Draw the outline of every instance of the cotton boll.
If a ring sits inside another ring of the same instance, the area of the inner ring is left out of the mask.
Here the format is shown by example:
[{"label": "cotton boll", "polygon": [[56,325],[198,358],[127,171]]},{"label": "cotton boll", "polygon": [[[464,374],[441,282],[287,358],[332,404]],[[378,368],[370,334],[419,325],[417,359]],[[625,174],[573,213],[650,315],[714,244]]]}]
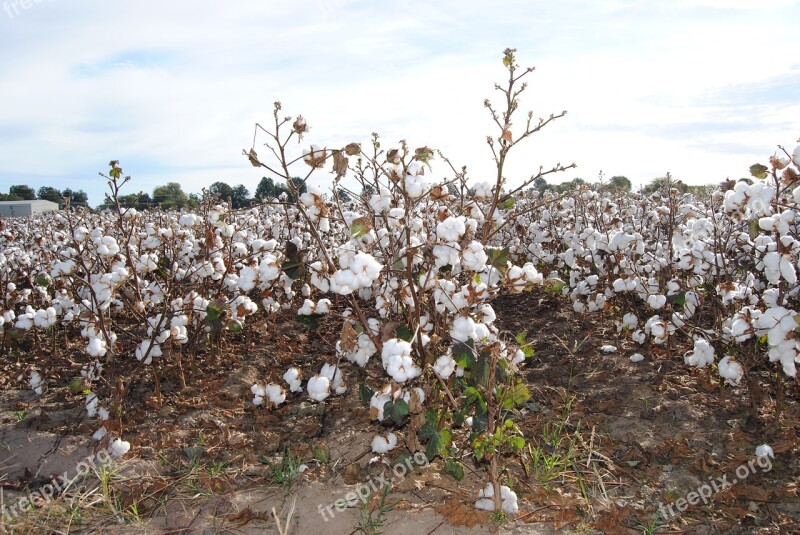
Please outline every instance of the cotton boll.
[{"label": "cotton boll", "polygon": [[263,405],[263,401],[266,396],[266,394],[264,386],[257,384],[251,385],[251,392],[254,396],[252,402],[255,406],[259,406]]},{"label": "cotton boll", "polygon": [[322,299],[317,302],[315,312],[318,314],[326,314],[330,311],[331,301],[328,299]]},{"label": "cotton boll", "polygon": [[330,382],[329,378],[321,375],[316,375],[308,380],[307,390],[310,397],[315,401],[320,402],[330,396]]},{"label": "cotton boll", "polygon": [[286,397],[286,393],[281,386],[273,383],[269,383],[264,389],[264,392],[266,396],[273,405],[280,405],[285,401]]},{"label": "cotton boll", "polygon": [[393,357],[399,357],[410,356],[412,351],[412,347],[410,343],[404,340],[393,338],[384,342],[381,356],[384,369],[389,363]]},{"label": "cotton boll", "polygon": [[26,312],[18,316],[15,324],[15,328],[23,330],[29,330],[33,327],[34,323],[35,312],[33,311],[32,307],[28,306]]},{"label": "cotton boll", "polygon": [[327,378],[331,381],[331,386],[337,394],[343,394],[347,389],[344,383],[341,369],[337,366],[326,363],[323,366],[319,374]]},{"label": "cotton boll", "polygon": [[[501,488],[501,506],[503,511],[508,514],[516,514],[519,510],[518,506],[517,495],[508,487],[503,485]],[[485,488],[479,491],[479,498],[475,504],[476,509],[491,511],[495,511],[494,496],[494,488],[492,483],[488,483]]]},{"label": "cotton boll", "polygon": [[102,426],[92,435],[92,438],[97,441],[99,441],[103,439],[107,433],[106,427]]},{"label": "cotton boll", "polygon": [[449,355],[443,355],[438,358],[434,364],[433,368],[435,373],[440,377],[445,380],[449,378],[455,370],[456,364],[455,360]]},{"label": "cotton boll", "polygon": [[153,358],[162,356],[162,352],[159,344],[153,343],[149,340],[143,340],[140,345],[136,350],[135,355],[138,361],[142,361],[144,358],[144,364],[148,365],[152,363]]},{"label": "cotton boll", "polygon": [[479,271],[485,268],[488,257],[481,243],[476,241],[473,241],[463,250],[461,264],[465,270],[474,271]]},{"label": "cotton boll", "polygon": [[86,349],[87,354],[91,356],[96,358],[101,357],[105,355],[107,351],[107,345],[104,339],[97,337],[90,338],[90,339]]},{"label": "cotton boll", "polygon": [[775,457],[773,449],[767,444],[763,444],[756,447],[755,453],[756,457],[760,458],[763,457],[768,457],[773,458]]},{"label": "cotton boll", "polygon": [[647,301],[647,305],[654,309],[660,309],[664,307],[666,303],[666,296],[659,294],[656,294],[648,296]]},{"label": "cotton boll", "polygon": [[640,345],[644,344],[647,340],[647,336],[643,330],[639,329],[632,332],[631,335],[631,340],[632,340]]},{"label": "cotton boll", "polygon": [[347,295],[351,294],[359,288],[358,284],[357,284],[355,275],[349,270],[337,270],[330,279],[330,290],[341,295]]},{"label": "cotton boll", "polygon": [[450,334],[453,339],[458,341],[465,342],[476,337],[476,325],[472,318],[465,316],[459,316],[454,320],[452,329],[450,330]]},{"label": "cotton boll", "polygon": [[45,384],[43,379],[41,375],[38,371],[32,371],[29,381],[29,384],[32,390],[38,395],[42,395],[45,389]]},{"label": "cotton boll", "polygon": [[437,224],[436,231],[437,237],[444,242],[453,243],[457,242],[466,231],[465,223],[465,219],[463,216],[455,217],[451,216]]},{"label": "cotton boll", "polygon": [[85,405],[87,414],[90,418],[94,418],[97,414],[98,408],[98,398],[95,393],[91,393],[86,396]]},{"label": "cotton boll", "polygon": [[377,435],[374,438],[372,442],[372,452],[379,454],[383,454],[388,452],[392,450],[396,447],[398,441],[397,436],[393,433],[388,433],[385,439],[383,436]]},{"label": "cotton boll", "polygon": [[387,373],[398,383],[403,383],[411,379],[418,377],[422,372],[421,368],[415,365],[411,357],[406,355],[391,355],[388,359],[387,364],[385,368]]},{"label": "cotton boll", "polygon": [[630,361],[635,363],[644,360],[644,356],[643,355],[639,353],[634,354],[630,356]]},{"label": "cotton boll", "polygon": [[302,390],[301,383],[301,378],[299,370],[297,368],[291,367],[284,373],[282,377],[287,383],[291,392],[298,392]]},{"label": "cotton boll", "polygon": [[715,351],[713,347],[706,339],[698,339],[695,341],[693,351],[687,352],[684,358],[686,364],[691,366],[702,367],[713,364]]},{"label": "cotton boll", "polygon": [[117,438],[109,444],[109,451],[114,458],[119,458],[127,454],[130,449],[130,443]]},{"label": "cotton boll", "polygon": [[516,515],[519,510],[518,503],[518,499],[516,493],[512,491],[509,487],[505,486],[501,486],[501,497],[502,501],[501,505],[503,510],[506,514]]},{"label": "cotton boll", "polygon": [[371,416],[374,412],[375,419],[382,421],[384,417],[384,407],[386,403],[392,400],[391,389],[387,386],[381,391],[374,393],[370,401],[370,408]]},{"label": "cotton boll", "polygon": [[34,323],[36,327],[42,328],[46,329],[51,327],[57,322],[56,312],[53,307],[48,307],[47,309],[43,309],[37,310],[34,319]]},{"label": "cotton boll", "polygon": [[600,347],[600,351],[603,353],[609,354],[614,353],[617,351],[617,347],[612,345],[604,345]]},{"label": "cotton boll", "polygon": [[743,368],[738,362],[729,356],[724,356],[718,364],[718,371],[721,378],[724,378],[726,383],[733,386],[738,386],[743,376]]},{"label": "cotton boll", "polygon": [[314,313],[315,306],[313,301],[309,299],[305,299],[303,304],[297,312],[298,315],[310,315]]},{"label": "cotton boll", "polygon": [[406,192],[411,199],[415,199],[419,198],[429,189],[429,185],[425,179],[424,175],[409,175],[406,176],[405,185]]}]

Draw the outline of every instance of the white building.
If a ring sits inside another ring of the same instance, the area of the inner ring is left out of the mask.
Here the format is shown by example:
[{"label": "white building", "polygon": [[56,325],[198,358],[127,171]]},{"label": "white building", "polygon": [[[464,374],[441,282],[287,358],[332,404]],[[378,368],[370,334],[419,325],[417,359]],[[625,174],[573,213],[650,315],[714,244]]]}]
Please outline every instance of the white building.
[{"label": "white building", "polygon": [[19,200],[17,201],[0,201],[0,216],[7,217],[22,217],[41,214],[59,209],[59,204],[45,200]]}]

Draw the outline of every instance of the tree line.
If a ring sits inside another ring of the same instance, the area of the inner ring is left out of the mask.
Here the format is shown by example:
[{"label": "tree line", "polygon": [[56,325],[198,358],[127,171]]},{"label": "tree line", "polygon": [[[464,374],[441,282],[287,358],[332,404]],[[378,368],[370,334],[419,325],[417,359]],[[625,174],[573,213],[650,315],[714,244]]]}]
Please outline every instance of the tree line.
[{"label": "tree line", "polygon": [[[212,184],[200,194],[184,192],[180,184],[176,182],[170,182],[164,185],[154,188],[152,195],[144,192],[123,195],[119,197],[120,205],[125,208],[133,207],[139,210],[145,210],[155,208],[167,209],[196,208],[202,201],[205,195],[229,202],[234,209],[245,208],[255,204],[278,198],[285,192],[288,201],[293,202],[294,198],[287,185],[275,182],[272,178],[262,177],[257,187],[255,195],[251,197],[249,190],[242,184],[232,186],[222,181],[217,181]],[[301,178],[294,177],[292,181],[301,194],[307,190]],[[107,198],[97,209],[112,208],[113,202]]]},{"label": "tree line", "polygon": [[[179,183],[171,182],[155,187],[151,193],[142,192],[120,195],[119,200],[122,207],[143,210],[157,208],[166,209],[197,208],[203,199],[203,195],[209,195],[230,203],[234,209],[243,208],[266,201],[279,198],[285,193],[288,202],[294,202],[294,197],[290,189],[285,183],[277,182],[269,177],[262,177],[253,196],[243,184],[232,186],[222,181],[215,182],[200,194],[185,192]],[[61,190],[47,186],[40,187],[38,191],[27,185],[18,185],[10,186],[8,193],[0,193],[0,201],[35,200],[47,200],[58,204],[60,208],[65,207],[67,197],[71,206],[89,206],[87,193],[82,190],[73,191],[69,188]],[[302,194],[306,191],[305,183],[298,176],[292,179],[295,188]],[[99,210],[113,207],[113,202],[108,198],[95,208]]]},{"label": "tree line", "polygon": [[[269,177],[262,177],[253,196],[243,184],[232,186],[222,181],[216,181],[200,194],[184,192],[180,184],[174,181],[154,188],[151,194],[143,192],[120,195],[119,200],[122,207],[143,210],[156,208],[167,209],[196,208],[203,201],[203,195],[210,195],[230,203],[235,210],[285,196],[288,202],[294,202],[293,194],[287,184],[274,180]],[[61,190],[48,186],[40,187],[38,191],[28,185],[11,185],[8,194],[0,193],[0,201],[11,200],[33,200],[38,199],[51,201],[63,208],[67,197],[71,206],[88,206],[88,196],[84,190],[73,191],[69,188]],[[589,183],[582,178],[578,178],[559,184],[548,183],[544,178],[539,178],[532,184],[532,189],[542,192],[551,191],[559,194]],[[594,188],[614,193],[630,191],[632,187],[631,181],[625,176],[614,176],[606,182],[602,180],[591,184]],[[669,178],[657,177],[641,188],[642,192],[648,194],[658,190]],[[671,185],[685,192],[702,189],[706,186],[688,186],[679,181],[670,180]],[[307,190],[302,178],[294,177],[291,182],[301,194]],[[111,199],[107,199],[96,208],[102,210],[113,206]]]},{"label": "tree line", "polygon": [[88,196],[85,191],[81,190],[74,191],[69,188],[61,190],[56,188],[47,186],[41,187],[37,190],[27,185],[12,185],[7,194],[0,193],[0,201],[35,200],[47,200],[59,204],[62,208],[65,202],[65,198],[69,198],[72,206],[88,206]]}]

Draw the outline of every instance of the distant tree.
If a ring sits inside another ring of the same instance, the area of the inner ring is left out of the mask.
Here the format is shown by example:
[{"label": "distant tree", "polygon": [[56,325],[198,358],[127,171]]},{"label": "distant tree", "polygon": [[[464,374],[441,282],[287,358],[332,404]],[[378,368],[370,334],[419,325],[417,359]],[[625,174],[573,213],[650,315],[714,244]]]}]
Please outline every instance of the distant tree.
[{"label": "distant tree", "polygon": [[307,189],[307,185],[303,179],[299,177],[294,177],[290,179],[291,184],[295,187],[292,188],[288,188],[289,200],[290,202],[294,202],[294,197],[291,190],[296,189],[299,195],[306,193]]},{"label": "distant tree", "polygon": [[55,188],[51,187],[44,186],[40,187],[37,193],[37,198],[41,200],[47,200],[56,203],[61,204],[63,201],[63,199],[60,191]]},{"label": "distant tree", "polygon": [[62,190],[62,197],[66,197],[70,198],[70,206],[88,206],[88,195],[82,190],[74,191],[69,188]]},{"label": "distant tree", "polygon": [[224,201],[228,201],[233,195],[233,188],[225,182],[217,181],[212,184],[209,188],[209,193],[214,196],[218,197]]},{"label": "distant tree", "polygon": [[586,184],[586,181],[581,178],[577,177],[572,180],[559,184],[553,186],[552,188],[555,192],[560,194],[571,191],[581,186]]},{"label": "distant tree", "polygon": [[346,191],[342,189],[338,189],[337,191],[337,195],[340,201],[343,202],[347,202],[351,201],[351,196]]},{"label": "distant tree", "polygon": [[626,191],[630,191],[632,186],[631,181],[627,177],[623,176],[613,176],[610,180],[606,187],[607,190],[613,193],[617,193]]},{"label": "distant tree", "polygon": [[188,196],[182,189],[179,183],[174,182],[170,182],[165,185],[156,187],[153,192],[153,202],[158,206],[164,209],[181,208],[187,205],[189,200]]},{"label": "distant tree", "polygon": [[551,188],[551,187],[547,182],[545,178],[540,177],[533,181],[532,188],[540,192],[543,192]]},{"label": "distant tree", "polygon": [[375,187],[370,184],[364,184],[362,188],[361,195],[362,198],[368,200],[375,192]]},{"label": "distant tree", "polygon": [[282,192],[287,190],[276,184],[271,177],[262,177],[257,187],[254,198],[260,201],[277,198]]},{"label": "distant tree", "polygon": [[243,208],[249,206],[251,200],[248,189],[243,185],[241,184],[233,187],[231,196],[233,208],[236,209]]},{"label": "distant tree", "polygon": [[123,208],[134,208],[138,210],[146,210],[151,208],[153,204],[152,199],[149,194],[142,192],[132,194],[122,195],[119,198],[120,206]]},{"label": "distant tree", "polygon": [[[286,184],[280,183],[276,183],[271,177],[262,177],[257,187],[254,198],[260,202],[270,199],[275,199],[279,198],[281,194],[286,193],[289,202],[294,202],[294,197]],[[295,177],[293,181],[299,188],[301,194],[306,192],[306,187],[301,178]]]},{"label": "distant tree", "polygon": [[668,174],[664,177],[657,177],[652,180],[642,188],[642,193],[647,194],[651,194],[667,186],[678,189],[682,193],[687,193],[690,188],[679,180],[675,180]]},{"label": "distant tree", "polygon": [[34,189],[29,186],[25,185],[12,185],[9,190],[9,195],[17,197],[21,200],[36,200],[36,193]]}]

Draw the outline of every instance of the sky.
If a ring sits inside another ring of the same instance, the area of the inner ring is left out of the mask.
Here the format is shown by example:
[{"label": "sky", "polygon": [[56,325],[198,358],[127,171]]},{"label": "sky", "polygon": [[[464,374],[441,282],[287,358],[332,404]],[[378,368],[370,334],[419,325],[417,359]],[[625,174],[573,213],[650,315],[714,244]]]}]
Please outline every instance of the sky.
[{"label": "sky", "polygon": [[[372,132],[380,133],[384,148],[406,139],[411,147],[437,147],[474,181],[491,179],[494,167],[485,136],[498,134],[482,102],[502,97],[493,87],[506,76],[501,60],[504,48],[516,48],[519,65],[535,67],[521,101],[516,131],[530,109],[537,118],[567,110],[566,114],[512,151],[506,174],[509,185],[520,184],[540,168],[575,162],[578,167],[548,181],[623,175],[640,185],[667,172],[689,184],[715,183],[747,175],[750,164],[766,161],[782,144],[791,152],[800,135],[800,0],[588,0],[479,2],[470,0],[427,2],[412,0],[382,1],[324,0],[212,2],[204,0],[114,2],[91,0],[0,0],[0,192],[14,183],[86,190],[92,205],[102,203],[107,185],[97,172],[107,172],[109,160],[120,160],[125,174],[133,176],[127,192],[149,191],[172,180],[194,193],[218,180],[255,190],[264,170],[252,167],[240,152],[251,147],[255,122],[270,123],[274,101],[282,101],[284,115],[304,115],[312,129],[296,151],[310,143],[338,147],[354,141],[368,143]],[[319,172],[312,181],[326,188],[332,175]],[[444,165],[433,165],[434,176],[450,178]],[[266,151],[259,139],[255,150]]]}]

